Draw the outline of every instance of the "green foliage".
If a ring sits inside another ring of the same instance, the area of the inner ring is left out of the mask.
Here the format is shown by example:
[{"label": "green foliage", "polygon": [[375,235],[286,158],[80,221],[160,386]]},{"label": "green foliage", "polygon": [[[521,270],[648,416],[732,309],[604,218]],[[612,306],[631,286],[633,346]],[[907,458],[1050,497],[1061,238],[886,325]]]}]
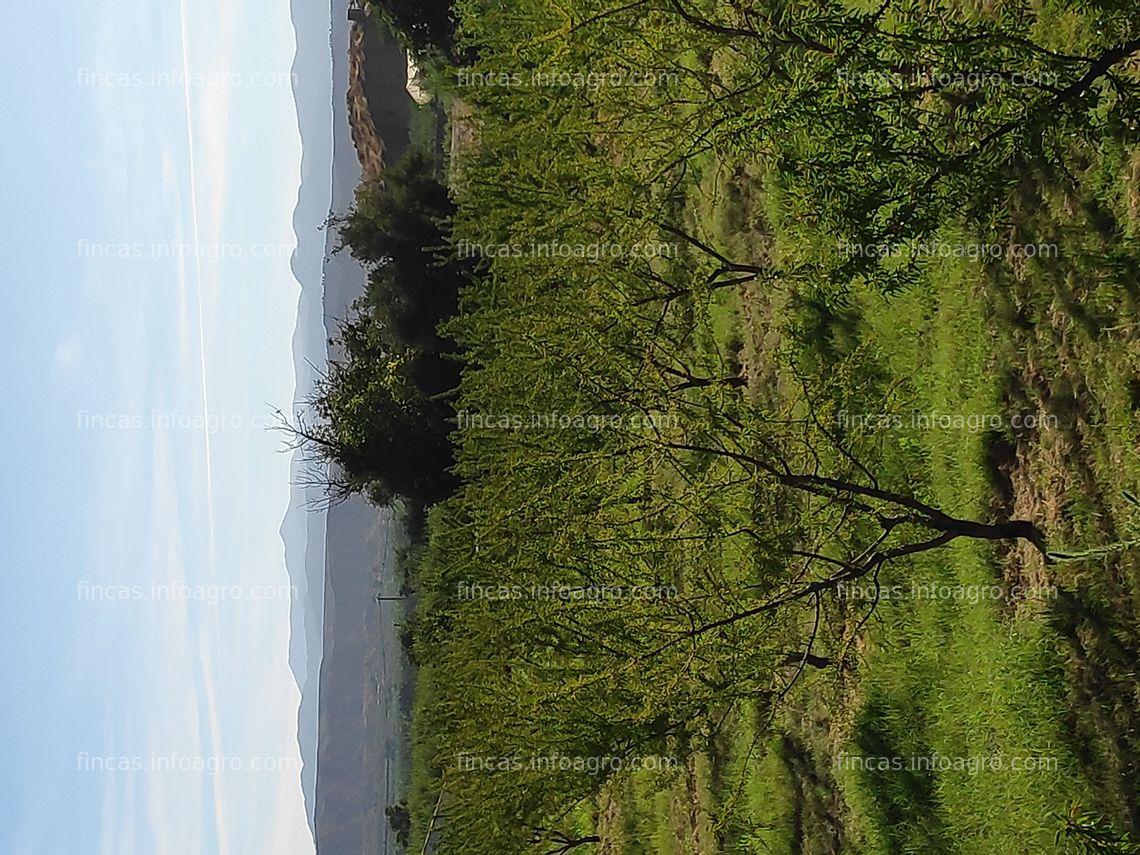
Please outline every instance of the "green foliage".
[{"label": "green foliage", "polygon": [[[1124,531],[1130,537],[1108,544],[1075,551],[1050,551],[1050,558],[1057,563],[1083,562],[1092,559],[1103,559],[1124,552],[1135,550],[1140,546],[1140,525],[1135,520],[1124,523]],[[1140,508],[1140,500],[1132,491],[1122,491],[1121,495],[1126,502],[1134,508]]]},{"label": "green foliage", "polygon": [[1080,804],[1074,804],[1066,816],[1057,816],[1061,826],[1056,835],[1056,842],[1060,843],[1062,839],[1074,841],[1082,855],[1140,855],[1140,844],[1133,842],[1129,836],[1114,829],[1110,823],[1102,817],[1082,808]]},{"label": "green foliage", "polygon": [[411,50],[419,55],[441,54],[445,57],[451,57],[455,49],[456,25],[451,0],[371,0],[371,4],[388,24],[400,35]]},{"label": "green foliage", "polygon": [[354,209],[337,225],[343,243],[369,272],[366,293],[355,305],[355,315],[341,324],[327,375],[318,383],[311,402],[314,418],[294,426],[295,435],[332,466],[332,499],[354,492],[364,492],[376,503],[387,505],[403,498],[413,506],[431,505],[448,495],[459,483],[451,472],[453,457],[449,436],[454,423],[453,396],[460,379],[456,342],[440,334],[438,327],[457,311],[459,290],[470,272],[470,266],[452,257],[447,243],[454,206],[427,157],[416,152],[387,173],[383,187],[360,187]]},{"label": "green foliage", "polygon": [[[621,771],[535,769],[532,758],[685,757],[738,702],[755,703],[762,731],[803,675],[794,655],[833,643],[866,614],[833,596],[839,573],[868,574],[877,557],[923,551],[936,533],[965,537],[924,502],[961,522],[984,512],[984,489],[968,442],[833,429],[836,412],[871,413],[918,402],[979,404],[950,363],[908,373],[893,348],[960,354],[983,377],[984,322],[931,324],[881,299],[927,282],[940,261],[922,257],[923,242],[1009,239],[1008,201],[1028,175],[1057,177],[1111,139],[1130,140],[1135,110],[1132,77],[1122,71],[1136,12],[1110,9],[1071,46],[1018,10],[980,17],[949,3],[886,5],[869,14],[839,3],[750,4],[465,1],[459,7],[465,59],[453,93],[475,108],[476,141],[458,169],[453,246],[509,249],[481,263],[439,339],[456,342],[465,367],[457,400],[456,469],[463,485],[435,512],[418,587],[429,592],[415,624],[416,659],[432,663],[431,699],[415,723],[434,778],[424,797],[447,804],[438,852],[491,853],[542,851],[541,828],[591,832],[584,805],[631,780]],[[932,611],[893,625],[892,643],[920,647],[929,667],[893,680],[908,691],[928,679],[959,726],[940,722],[946,742],[962,741],[967,723],[1007,746],[1022,709],[1038,724],[1057,696],[1040,688],[1049,638],[1026,632],[1013,643],[999,619],[980,608],[964,616]],[[962,830],[945,819],[953,811],[997,828],[995,788],[965,783],[971,798],[945,792],[957,781],[870,781],[879,828],[899,824],[893,843],[949,852]],[[750,226],[760,238],[730,249],[693,225],[687,197],[701,164],[736,158],[758,160],[765,205]],[[765,397],[717,323],[720,296],[750,289],[788,292],[790,345],[765,355],[780,383]],[[1003,692],[1000,715],[989,725],[980,717],[989,684],[948,700],[979,638]],[[589,600],[525,594],[550,585],[674,586],[677,594],[661,600]],[[654,257],[537,254],[532,247],[550,242],[572,247],[673,245],[676,251]],[[865,710],[862,734],[881,749],[900,750],[894,722]],[[953,573],[992,582],[985,548],[956,549]],[[591,87],[588,71],[661,71],[655,83]],[[969,294],[945,287],[945,308],[973,321]],[[841,246],[904,246],[903,257],[841,251]],[[955,75],[998,68],[999,79],[975,88]],[[375,314],[395,329],[401,304],[377,302]],[[536,83],[560,72],[583,72],[583,83]],[[898,564],[935,574],[947,571],[944,560]],[[1015,87],[1005,75],[1016,72],[1051,84]],[[973,622],[964,640],[947,626],[955,619]],[[471,596],[472,586],[524,596]],[[925,400],[919,384],[934,374],[939,385]],[[1018,791],[1039,799],[1041,785],[1022,783]]]},{"label": "green foliage", "polygon": [[359,307],[383,330],[388,346],[430,353],[454,352],[454,344],[441,337],[436,327],[457,312],[459,290],[468,274],[467,266],[452,258],[448,244],[450,224],[456,210],[447,190],[434,175],[434,162],[426,155],[415,151],[388,172],[381,187],[363,185],[358,189],[355,206],[344,219],[336,222],[342,243],[369,271],[367,292]]},{"label": "green foliage", "polygon": [[425,397],[421,385],[425,377],[434,383],[441,372],[434,364],[440,356],[418,354],[412,351],[393,352],[385,337],[386,329],[364,314],[343,324],[337,340],[344,356],[330,364],[328,375],[319,382],[312,402],[318,422],[307,431],[318,451],[344,474],[346,491],[364,491],[375,503],[388,506],[400,498],[427,505],[447,495],[457,483],[450,474],[450,407],[444,400]]},{"label": "green foliage", "polygon": [[405,801],[398,804],[389,805],[384,812],[395,835],[397,844],[403,847],[408,847],[411,825],[411,816]]}]

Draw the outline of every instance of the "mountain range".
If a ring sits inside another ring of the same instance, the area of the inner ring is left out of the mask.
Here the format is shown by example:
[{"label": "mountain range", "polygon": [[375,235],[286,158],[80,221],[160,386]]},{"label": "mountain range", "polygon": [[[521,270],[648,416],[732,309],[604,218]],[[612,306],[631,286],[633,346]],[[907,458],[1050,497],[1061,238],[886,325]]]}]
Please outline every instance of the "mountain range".
[{"label": "mountain range", "polygon": [[[320,855],[354,855],[396,851],[384,809],[398,800],[407,783],[409,672],[398,638],[402,603],[376,601],[377,593],[396,593],[395,557],[402,534],[389,513],[355,497],[326,509],[321,485],[311,483],[312,465],[299,453],[294,456],[292,499],[281,528],[289,574],[297,595],[292,606],[289,663],[301,692],[297,734],[303,762],[302,784],[310,827]],[[292,0],[292,15],[297,41],[293,86],[303,147],[302,181],[292,223],[299,240],[291,265],[301,288],[293,345],[296,377],[295,409],[302,407],[337,348],[329,342],[365,287],[366,273],[347,251],[337,252],[337,232],[327,224],[350,210],[362,173],[349,124],[349,49],[352,32],[345,0],[324,5]],[[364,44],[370,105],[389,163],[406,150],[412,101],[405,89],[407,56],[383,28],[371,24],[356,36]]]}]

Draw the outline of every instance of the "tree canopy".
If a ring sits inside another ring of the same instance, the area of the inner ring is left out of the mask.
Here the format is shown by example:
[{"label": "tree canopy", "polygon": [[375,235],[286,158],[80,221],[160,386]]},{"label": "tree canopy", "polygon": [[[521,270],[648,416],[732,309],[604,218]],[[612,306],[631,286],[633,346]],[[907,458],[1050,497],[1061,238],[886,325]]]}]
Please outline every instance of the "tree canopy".
[{"label": "tree canopy", "polygon": [[440,324],[456,312],[459,291],[469,273],[470,265],[452,257],[448,243],[454,207],[445,188],[434,175],[434,163],[415,152],[387,173],[382,187],[361,185],[353,211],[336,223],[344,247],[369,271],[366,291],[331,343],[334,354],[325,377],[318,383],[307,413],[301,412],[292,426],[297,442],[310,448],[331,469],[328,479],[332,500],[360,491],[384,506],[401,499],[415,506],[427,506],[447,496],[458,483],[451,472],[453,457],[449,436],[455,419],[451,401],[459,382],[459,360],[455,342],[438,331]]},{"label": "tree canopy", "polygon": [[373,0],[372,4],[392,27],[404,37],[409,48],[419,55],[439,54],[446,58],[453,58],[456,41],[456,25],[452,3],[448,0]]}]

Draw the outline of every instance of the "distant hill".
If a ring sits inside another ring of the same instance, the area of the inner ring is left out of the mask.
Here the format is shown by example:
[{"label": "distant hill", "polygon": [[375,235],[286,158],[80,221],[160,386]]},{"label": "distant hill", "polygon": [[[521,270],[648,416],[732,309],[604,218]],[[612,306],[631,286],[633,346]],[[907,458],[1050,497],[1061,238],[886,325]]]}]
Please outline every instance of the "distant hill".
[{"label": "distant hill", "polygon": [[[292,222],[298,245],[291,260],[291,269],[301,288],[293,346],[297,402],[305,399],[313,388],[317,373],[328,359],[323,307],[323,273],[327,239],[322,229],[331,207],[333,105],[330,7],[295,0],[290,8],[298,46],[293,65],[293,90],[302,144],[301,183]],[[297,595],[291,606],[289,664],[302,695],[298,716],[298,739],[303,766],[301,780],[309,823],[315,837],[319,672],[323,651],[325,515],[309,510],[320,498],[314,490],[303,488],[304,465],[295,455],[291,471],[292,495],[280,532],[284,543],[287,570]]]},{"label": "distant hill", "polygon": [[371,19],[365,24],[354,26],[350,35],[348,111],[353,140],[362,169],[364,182],[375,182],[381,177],[385,163],[395,164],[407,151],[411,118],[415,103],[407,91],[408,58],[388,28]]},{"label": "distant hill", "polygon": [[[328,510],[324,554],[323,657],[320,664],[316,794],[314,816],[318,854],[323,855],[370,855],[396,851],[383,811],[406,776],[400,769],[407,740],[402,710],[403,658],[394,621],[399,604],[379,605],[374,598],[381,588],[392,593],[397,526],[383,513],[357,496]],[[370,24],[359,36],[368,109],[384,158],[398,159],[407,150],[412,101],[406,90],[407,61],[404,52],[384,28]],[[343,215],[350,209],[363,174],[350,123],[350,33],[345,0],[337,0],[332,8],[332,214]],[[330,338],[363,291],[367,275],[348,252],[335,252],[338,236],[332,230],[325,234],[322,315],[325,336]]]}]

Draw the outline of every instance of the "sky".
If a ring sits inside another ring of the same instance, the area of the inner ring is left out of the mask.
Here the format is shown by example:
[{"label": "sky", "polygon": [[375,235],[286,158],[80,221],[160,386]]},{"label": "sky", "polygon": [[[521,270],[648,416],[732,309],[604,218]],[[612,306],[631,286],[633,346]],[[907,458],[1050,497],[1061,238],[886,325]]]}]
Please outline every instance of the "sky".
[{"label": "sky", "polygon": [[290,592],[279,529],[289,501],[289,461],[279,436],[265,428],[275,407],[289,411],[295,393],[291,341],[300,289],[289,268],[301,151],[289,74],[296,42],[285,0],[102,0],[34,6],[9,3],[0,7],[0,105],[0,314],[7,390],[0,420],[7,460],[0,533],[4,596],[0,597],[0,758],[0,851],[9,855],[307,854],[314,850],[303,807],[296,733],[299,692],[287,665]]}]

